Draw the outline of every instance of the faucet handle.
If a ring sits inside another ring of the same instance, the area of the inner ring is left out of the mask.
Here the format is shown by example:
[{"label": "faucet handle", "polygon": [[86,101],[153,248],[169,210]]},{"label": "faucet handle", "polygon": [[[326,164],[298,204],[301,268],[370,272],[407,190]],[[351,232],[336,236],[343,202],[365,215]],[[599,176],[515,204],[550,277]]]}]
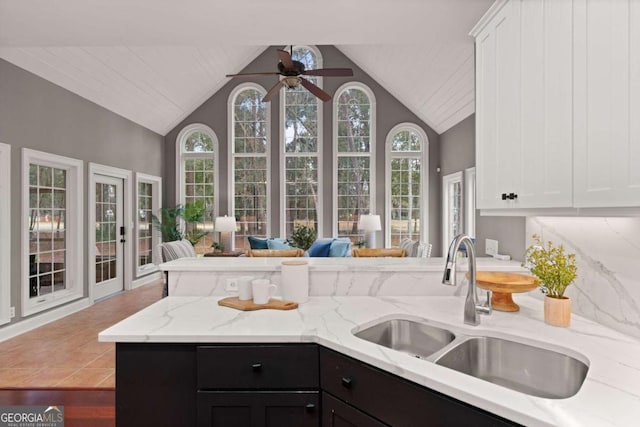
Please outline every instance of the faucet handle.
[{"label": "faucet handle", "polygon": [[492,310],[492,306],[491,301],[492,293],[489,289],[486,292],[486,302],[482,303],[476,307],[477,311],[482,314],[487,314],[487,315],[491,314]]}]

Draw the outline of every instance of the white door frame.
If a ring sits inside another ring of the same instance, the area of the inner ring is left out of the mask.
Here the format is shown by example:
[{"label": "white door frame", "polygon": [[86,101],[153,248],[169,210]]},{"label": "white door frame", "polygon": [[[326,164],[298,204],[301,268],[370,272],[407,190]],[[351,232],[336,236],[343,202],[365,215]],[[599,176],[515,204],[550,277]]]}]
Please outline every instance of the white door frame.
[{"label": "white door frame", "polygon": [[0,325],[10,322],[11,292],[11,277],[10,273],[11,261],[11,199],[10,195],[11,189],[11,175],[10,171],[11,163],[11,145],[0,143],[0,249]]},{"label": "white door frame", "polygon": [[96,175],[102,175],[122,179],[123,181],[123,223],[126,231],[123,252],[123,260],[124,264],[123,273],[124,289],[127,290],[131,289],[133,267],[131,263],[133,259],[132,252],[132,242],[136,240],[133,235],[132,206],[132,193],[133,172],[127,170],[94,163],[89,162],[89,166],[88,205],[88,230],[87,234],[88,238],[88,281],[89,287],[88,291],[89,299],[92,304],[95,300],[94,291],[96,283],[95,261],[96,251],[95,228],[96,223],[95,210],[95,195]]},{"label": "white door frame", "polygon": [[[448,189],[450,185],[459,182],[461,187],[461,200],[460,213],[462,217],[464,214],[464,183],[462,170],[442,177],[442,245],[442,253],[444,257],[452,241],[447,237],[450,230],[450,213],[448,209],[449,203],[449,194]],[[464,229],[464,218],[462,221],[461,228]]]}]

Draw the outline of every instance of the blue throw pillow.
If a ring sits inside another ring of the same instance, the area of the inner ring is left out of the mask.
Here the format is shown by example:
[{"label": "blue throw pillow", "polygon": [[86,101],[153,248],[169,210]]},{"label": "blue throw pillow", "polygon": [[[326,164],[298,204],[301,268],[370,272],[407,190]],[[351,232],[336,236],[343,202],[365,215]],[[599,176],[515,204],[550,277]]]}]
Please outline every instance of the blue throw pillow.
[{"label": "blue throw pillow", "polygon": [[328,257],[329,255],[330,247],[333,239],[329,238],[322,238],[316,240],[309,249],[308,252],[310,257]]},{"label": "blue throw pillow", "polygon": [[251,236],[248,236],[248,239],[250,246],[251,249],[268,249],[267,239],[264,239]]},{"label": "blue throw pillow", "polygon": [[332,241],[330,245],[329,257],[346,257],[350,256],[351,248],[351,242],[349,238],[337,238]]},{"label": "blue throw pillow", "polygon": [[268,239],[266,243],[267,243],[268,249],[292,249],[292,246],[291,246],[282,239]]}]

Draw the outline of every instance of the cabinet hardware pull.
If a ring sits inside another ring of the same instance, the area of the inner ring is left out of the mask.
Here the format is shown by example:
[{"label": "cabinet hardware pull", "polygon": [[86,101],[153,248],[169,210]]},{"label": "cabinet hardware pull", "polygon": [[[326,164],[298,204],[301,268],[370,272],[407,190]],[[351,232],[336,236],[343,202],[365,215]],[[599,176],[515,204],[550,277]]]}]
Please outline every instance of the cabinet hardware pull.
[{"label": "cabinet hardware pull", "polygon": [[342,380],[342,385],[346,388],[351,388],[352,383],[352,379],[348,377],[343,377]]},{"label": "cabinet hardware pull", "polygon": [[253,372],[254,371],[260,371],[262,367],[262,364],[260,363],[256,363],[252,365]]},{"label": "cabinet hardware pull", "polygon": [[502,193],[501,195],[501,199],[503,200],[507,200],[507,195],[506,193]]},{"label": "cabinet hardware pull", "polygon": [[315,405],[316,404],[310,403],[305,406],[307,407],[305,407],[307,411],[311,412],[315,410]]},{"label": "cabinet hardware pull", "polygon": [[512,200],[517,199],[518,196],[516,195],[518,194],[512,193],[511,192],[508,196],[509,199]]}]

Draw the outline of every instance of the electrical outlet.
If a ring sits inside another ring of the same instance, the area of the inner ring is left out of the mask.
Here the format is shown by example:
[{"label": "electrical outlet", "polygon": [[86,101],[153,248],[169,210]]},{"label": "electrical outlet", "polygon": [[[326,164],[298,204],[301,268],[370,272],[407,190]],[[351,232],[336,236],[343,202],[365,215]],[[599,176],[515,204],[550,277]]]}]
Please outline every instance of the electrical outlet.
[{"label": "electrical outlet", "polygon": [[494,256],[498,254],[498,249],[499,245],[497,240],[487,239],[485,239],[485,252],[487,255]]},{"label": "electrical outlet", "polygon": [[10,318],[14,318],[16,314],[15,311],[15,307],[11,306],[13,307],[10,307]]},{"label": "electrical outlet", "polygon": [[232,292],[237,292],[238,290],[238,278],[227,278],[226,280],[225,287],[225,291]]}]

